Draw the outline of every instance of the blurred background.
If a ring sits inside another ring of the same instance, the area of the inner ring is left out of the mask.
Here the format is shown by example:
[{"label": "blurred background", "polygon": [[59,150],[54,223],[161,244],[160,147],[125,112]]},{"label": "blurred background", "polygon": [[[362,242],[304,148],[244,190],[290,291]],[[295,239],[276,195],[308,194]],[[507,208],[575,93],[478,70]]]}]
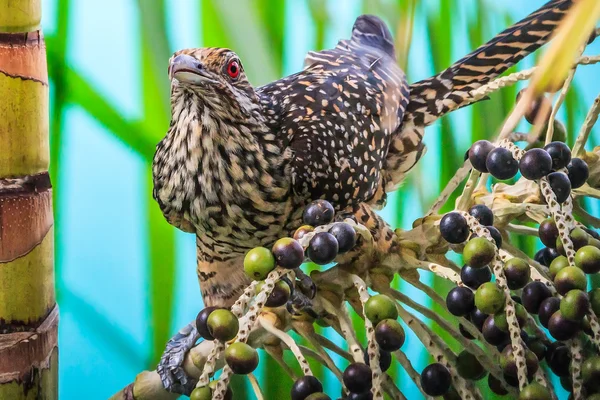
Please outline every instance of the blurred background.
[{"label": "blurred background", "polygon": [[[431,76],[544,3],[540,0],[521,1],[457,0],[137,0],[43,0],[43,28],[46,36],[51,85],[51,150],[56,220],[56,256],[57,290],[60,313],[60,399],[105,399],[132,381],[138,372],[155,367],[167,340],[181,327],[192,320],[203,305],[196,280],[194,237],[175,230],[165,222],[151,196],[151,161],[156,143],[164,136],[169,122],[167,63],[171,53],[181,48],[208,46],[230,47],[240,55],[252,83],[258,86],[301,69],[306,51],[334,46],[338,39],[348,37],[355,18],[366,11],[384,17],[396,36],[399,59],[411,82]],[[513,104],[519,86],[500,91],[488,101],[457,112],[429,128],[425,140],[430,150],[399,191],[391,197],[383,214],[391,225],[406,228],[427,209],[459,166],[471,142],[494,135]],[[566,123],[570,144],[599,88],[597,67],[581,67],[559,118]],[[287,399],[292,382],[286,375],[277,380],[280,369],[262,352],[259,377],[268,399]],[[429,359],[416,338],[409,335],[404,348],[419,373]],[[405,372],[390,370],[409,399],[421,398]],[[321,372],[329,394],[337,396],[340,387],[331,373]],[[448,291],[444,284],[429,277],[431,285],[443,296]],[[540,244],[522,239],[520,245],[532,254]],[[233,380],[239,398],[244,398],[245,380]],[[533,66],[535,55],[520,63],[519,70]],[[600,138],[596,129],[590,142],[595,146]],[[599,42],[588,49],[588,53],[599,53]],[[587,204],[592,210],[598,212],[598,204]]]}]

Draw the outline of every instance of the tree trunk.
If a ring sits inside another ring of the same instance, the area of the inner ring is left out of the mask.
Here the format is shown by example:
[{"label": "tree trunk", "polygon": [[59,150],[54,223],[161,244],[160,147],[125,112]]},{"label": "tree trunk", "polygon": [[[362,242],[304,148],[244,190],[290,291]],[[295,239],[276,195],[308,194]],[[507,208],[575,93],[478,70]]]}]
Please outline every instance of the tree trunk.
[{"label": "tree trunk", "polygon": [[41,0],[0,0],[0,400],[41,399],[58,399],[58,351],[57,342],[58,310],[55,299],[54,279],[52,194],[49,175],[48,110],[48,81],[45,44],[39,26],[41,18]]}]

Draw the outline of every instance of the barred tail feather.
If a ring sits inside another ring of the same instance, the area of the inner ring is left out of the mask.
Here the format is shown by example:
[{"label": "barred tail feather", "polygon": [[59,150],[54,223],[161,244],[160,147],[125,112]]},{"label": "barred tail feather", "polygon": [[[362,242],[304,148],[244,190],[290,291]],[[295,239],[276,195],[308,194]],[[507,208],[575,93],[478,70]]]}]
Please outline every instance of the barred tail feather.
[{"label": "barred tail feather", "polygon": [[467,104],[469,96],[469,92],[487,83],[499,75],[550,40],[552,34],[562,18],[573,4],[574,0],[551,0],[539,9],[497,35],[491,40],[435,76],[415,83],[410,86],[411,95],[405,119],[413,119],[416,126],[429,125],[442,116]]}]

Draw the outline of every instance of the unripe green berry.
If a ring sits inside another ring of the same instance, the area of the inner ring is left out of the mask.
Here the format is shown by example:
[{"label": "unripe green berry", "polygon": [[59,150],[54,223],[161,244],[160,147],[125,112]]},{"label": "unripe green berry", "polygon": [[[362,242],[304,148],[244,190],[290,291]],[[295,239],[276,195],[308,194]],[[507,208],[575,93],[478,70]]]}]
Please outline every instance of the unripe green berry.
[{"label": "unripe green berry", "polygon": [[202,387],[198,387],[193,390],[190,396],[190,400],[211,400],[212,398],[212,391],[208,386],[204,386]]},{"label": "unripe green berry", "polygon": [[273,269],[275,268],[276,264],[275,258],[273,254],[269,249],[262,247],[257,247],[250,250],[246,255],[244,259],[244,271],[249,278],[255,280],[264,280]]},{"label": "unripe green berry", "polygon": [[496,252],[496,247],[492,242],[482,237],[477,237],[468,241],[463,250],[463,256],[465,263],[474,268],[480,268],[485,266],[490,263],[494,259]]},{"label": "unripe green berry", "polygon": [[379,294],[373,296],[369,298],[365,304],[365,313],[367,318],[375,325],[376,325],[381,321],[385,319],[397,319],[398,315],[397,309],[395,303],[386,295]]},{"label": "unripe green berry", "polygon": [[224,342],[231,340],[237,335],[239,328],[239,322],[236,316],[230,311],[226,309],[217,309],[210,314],[207,321],[207,325],[210,333],[214,338]]},{"label": "unripe green berry", "polygon": [[587,274],[592,274],[596,273],[600,271],[600,249],[590,245],[586,245],[581,248],[576,252],[575,259],[575,265],[583,270]]},{"label": "unripe green berry", "polygon": [[554,282],[557,290],[560,294],[565,295],[569,291],[575,289],[586,290],[587,284],[587,280],[585,275],[583,271],[579,268],[573,266],[569,266],[562,269],[557,273],[554,279]]},{"label": "unripe green berry", "polygon": [[478,288],[475,294],[475,302],[476,308],[487,314],[494,314],[502,310],[505,304],[505,300],[503,292],[492,282],[486,282]]},{"label": "unripe green berry", "polygon": [[586,314],[590,304],[587,294],[583,291],[576,289],[566,292],[566,295],[561,299],[560,304],[560,310],[563,316],[567,319],[575,321],[581,321]]},{"label": "unripe green berry", "polygon": [[564,256],[561,255],[554,259],[551,263],[549,269],[549,274],[552,280],[553,279],[554,279],[557,273],[564,268],[569,266],[569,264],[568,259]]}]

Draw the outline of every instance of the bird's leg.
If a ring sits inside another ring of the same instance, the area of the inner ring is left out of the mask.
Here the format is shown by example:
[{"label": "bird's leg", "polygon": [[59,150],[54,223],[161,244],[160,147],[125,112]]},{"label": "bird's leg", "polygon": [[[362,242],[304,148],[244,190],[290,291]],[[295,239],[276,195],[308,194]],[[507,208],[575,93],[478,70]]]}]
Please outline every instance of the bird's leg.
[{"label": "bird's leg", "polygon": [[183,394],[189,396],[196,385],[196,380],[188,376],[185,372],[182,367],[185,355],[189,349],[193,347],[200,336],[197,331],[194,321],[180,330],[175,336],[168,341],[165,350],[157,367],[157,371],[166,390],[174,393]]},{"label": "bird's leg", "polygon": [[363,228],[369,231],[364,234],[358,234],[356,246],[350,251],[340,255],[336,258],[336,262],[343,268],[359,274],[373,267],[377,266],[379,261],[399,252],[399,239],[390,226],[367,204],[362,203],[350,209],[342,211],[336,215],[336,220],[343,221],[350,219]]},{"label": "bird's leg", "polygon": [[316,294],[316,286],[312,279],[298,268],[295,270],[296,278],[295,285],[293,285],[288,280],[288,283],[292,289],[291,297],[286,306],[287,309],[291,314],[298,315],[305,313],[315,318],[319,317],[318,313],[315,312],[312,306],[312,300]]},{"label": "bird's leg", "polygon": [[[243,257],[225,261],[208,261],[199,253],[197,269],[198,278],[205,306],[230,307],[243,292],[250,282],[243,271]],[[183,361],[187,352],[194,346],[199,337],[194,321],[185,327],[169,340],[157,369],[166,390],[171,392],[189,395],[195,386],[195,380],[187,375],[182,367]]]}]

